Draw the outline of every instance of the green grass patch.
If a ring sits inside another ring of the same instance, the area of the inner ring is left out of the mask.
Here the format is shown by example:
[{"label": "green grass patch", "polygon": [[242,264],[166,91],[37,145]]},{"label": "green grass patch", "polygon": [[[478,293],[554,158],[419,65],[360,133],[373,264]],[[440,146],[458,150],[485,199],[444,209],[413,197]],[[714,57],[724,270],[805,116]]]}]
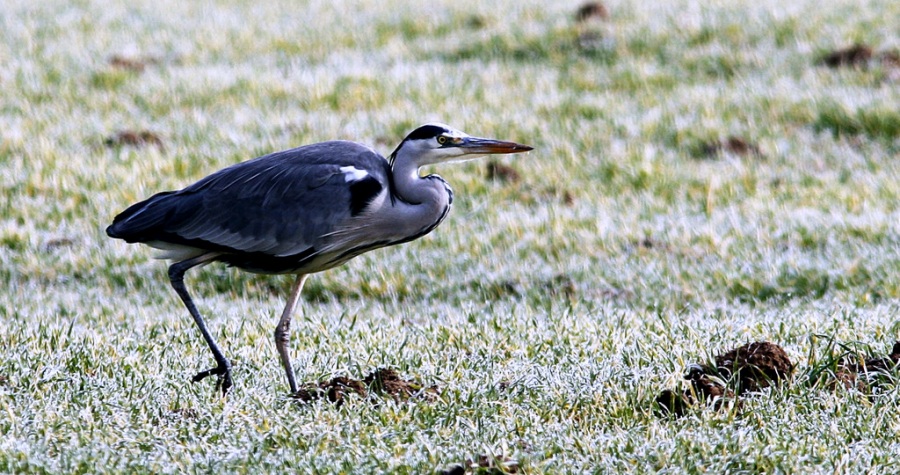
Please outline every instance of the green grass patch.
[{"label": "green grass patch", "polygon": [[880,139],[890,141],[896,141],[900,136],[900,113],[896,109],[882,106],[877,106],[866,108],[849,109],[833,103],[821,104],[812,126],[817,131],[830,131],[834,136],[851,135],[865,135],[875,139]]},{"label": "green grass patch", "polygon": [[[890,64],[834,69],[816,65],[817,54],[860,41],[886,52],[896,41],[896,7],[888,2],[719,2],[608,3],[609,18],[577,22],[574,4],[503,0],[498,3],[334,2],[170,2],[79,2],[11,0],[0,9],[5,41],[0,44],[0,387],[0,473],[436,473],[460,464],[477,474],[501,467],[519,473],[897,473],[898,392],[895,373],[879,376],[877,391],[833,383],[844,358],[885,353],[900,336],[900,163],[896,160],[900,106]],[[151,250],[107,238],[104,229],[120,210],[159,191],[179,189],[216,170],[266,153],[330,139],[358,140],[387,155],[412,128],[429,121],[443,121],[474,135],[513,140],[536,147],[530,154],[494,158],[507,170],[500,179],[484,160],[422,169],[445,177],[456,192],[452,211],[436,232],[408,244],[365,254],[340,267],[310,277],[292,323],[291,354],[300,384],[362,377],[382,367],[436,390],[434,398],[346,397],[340,406],[321,398],[304,404],[290,398],[272,336],[294,276],[257,276],[215,264],[188,272],[186,282],[212,334],[234,364],[235,389],[223,400],[210,380],[192,384],[191,377],[213,363],[207,347]],[[690,363],[705,363],[718,351],[761,339],[781,344],[798,369],[785,387],[748,396],[727,411],[702,406],[683,418],[659,417],[653,407],[661,390],[679,388]]]}]

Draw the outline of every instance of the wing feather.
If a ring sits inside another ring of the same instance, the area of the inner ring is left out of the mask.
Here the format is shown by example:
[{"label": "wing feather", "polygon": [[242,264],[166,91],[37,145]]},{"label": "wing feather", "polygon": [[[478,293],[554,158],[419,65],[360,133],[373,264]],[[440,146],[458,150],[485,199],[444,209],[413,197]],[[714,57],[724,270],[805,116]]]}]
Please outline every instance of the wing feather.
[{"label": "wing feather", "polygon": [[353,197],[342,167],[350,167],[367,172],[366,179],[376,180],[379,186],[366,188],[377,191],[388,188],[388,161],[369,148],[352,142],[334,141],[316,144],[275,153],[229,167],[213,174],[180,191],[160,193],[127,209],[117,217],[107,231],[110,236],[122,238],[129,242],[159,241],[214,250],[285,256],[306,253],[320,245],[327,236],[346,227],[352,216]]}]

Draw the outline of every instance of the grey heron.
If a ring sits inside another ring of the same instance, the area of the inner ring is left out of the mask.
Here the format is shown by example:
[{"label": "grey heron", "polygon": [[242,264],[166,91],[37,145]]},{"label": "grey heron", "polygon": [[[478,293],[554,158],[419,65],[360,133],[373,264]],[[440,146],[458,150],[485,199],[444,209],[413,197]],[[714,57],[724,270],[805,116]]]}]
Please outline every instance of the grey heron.
[{"label": "grey heron", "polygon": [[193,376],[194,383],[214,374],[224,396],[232,386],[231,365],[213,338],[183,282],[186,270],[218,261],[257,274],[293,274],[297,276],[274,332],[275,343],[293,395],[298,391],[288,349],[292,314],[308,275],[338,266],[365,252],[414,240],[431,232],[446,218],[454,196],[446,181],[436,175],[420,176],[420,166],[470,159],[476,155],[522,153],[533,147],[505,141],[473,137],[443,124],[431,123],[412,130],[387,159],[367,146],[349,141],[328,141],[273,153],[222,169],[181,190],[162,192],[131,206],[115,217],[106,231],[108,236],[132,243],[141,243],[163,251],[158,257],[174,261],[168,268],[169,281],[193,318],[214,358],[216,366]]}]

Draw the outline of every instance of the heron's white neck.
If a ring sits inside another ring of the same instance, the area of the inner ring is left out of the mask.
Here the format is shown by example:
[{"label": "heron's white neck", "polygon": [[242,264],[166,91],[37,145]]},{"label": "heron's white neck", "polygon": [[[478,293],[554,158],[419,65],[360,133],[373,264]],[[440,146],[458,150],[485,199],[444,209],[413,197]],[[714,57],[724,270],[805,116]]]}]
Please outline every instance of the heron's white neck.
[{"label": "heron's white neck", "polygon": [[401,150],[395,158],[392,167],[393,179],[397,195],[408,204],[434,206],[442,209],[449,204],[450,197],[442,180],[436,180],[420,177],[419,172],[419,164]]}]

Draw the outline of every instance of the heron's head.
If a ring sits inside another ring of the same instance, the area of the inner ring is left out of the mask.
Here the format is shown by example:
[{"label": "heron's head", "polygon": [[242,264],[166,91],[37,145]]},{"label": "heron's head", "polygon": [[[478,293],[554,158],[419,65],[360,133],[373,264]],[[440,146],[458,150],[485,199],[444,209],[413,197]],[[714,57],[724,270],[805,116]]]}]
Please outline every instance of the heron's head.
[{"label": "heron's head", "polygon": [[474,137],[441,123],[430,123],[419,127],[407,135],[391,156],[392,163],[400,157],[410,160],[418,166],[422,166],[431,164],[467,160],[481,155],[498,154],[506,154],[526,152],[534,149],[529,146],[507,141]]}]

